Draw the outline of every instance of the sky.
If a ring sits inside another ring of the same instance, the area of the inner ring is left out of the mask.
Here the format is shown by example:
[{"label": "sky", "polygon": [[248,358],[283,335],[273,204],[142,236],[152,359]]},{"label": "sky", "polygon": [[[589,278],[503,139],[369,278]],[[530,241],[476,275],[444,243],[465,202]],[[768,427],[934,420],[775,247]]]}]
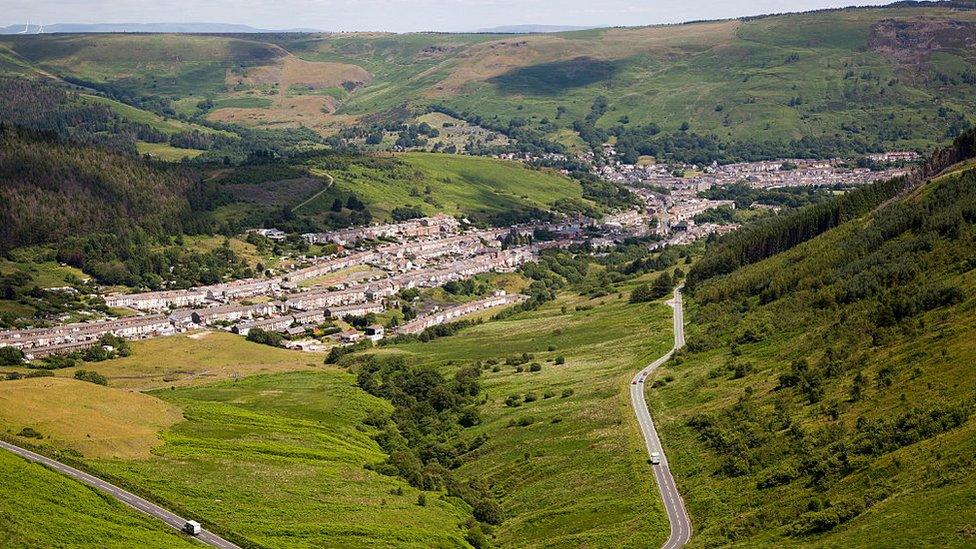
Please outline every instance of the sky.
[{"label": "sky", "polygon": [[28,19],[33,23],[108,23],[211,22],[243,24],[266,29],[311,28],[329,31],[382,31],[403,32],[426,31],[467,31],[505,25],[534,24],[585,26],[634,26],[807,10],[854,5],[881,5],[893,0],[263,0],[0,0],[0,26],[23,23]]}]

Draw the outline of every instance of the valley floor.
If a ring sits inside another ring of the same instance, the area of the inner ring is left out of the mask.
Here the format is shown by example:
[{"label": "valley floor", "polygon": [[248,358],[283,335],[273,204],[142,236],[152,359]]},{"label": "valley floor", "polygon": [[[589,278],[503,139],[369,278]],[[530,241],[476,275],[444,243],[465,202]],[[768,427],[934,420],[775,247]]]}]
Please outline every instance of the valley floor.
[{"label": "valley floor", "polygon": [[[0,424],[11,436],[30,426],[32,418],[14,414],[20,393],[49,418],[34,427],[46,438],[29,441],[82,458],[87,466],[160,502],[258,547],[463,547],[471,508],[459,500],[428,491],[424,505],[417,504],[420,491],[400,480],[365,469],[385,459],[365,418],[389,409],[389,404],[360,390],[353,375],[309,355],[271,349],[223,334],[211,334],[201,339],[181,336],[137,343],[134,356],[100,364],[110,381],[108,389],[61,377],[4,382],[5,388],[24,383],[24,391],[9,391],[0,398]],[[483,421],[464,436],[485,435],[487,440],[457,472],[461,479],[482,479],[501,503],[506,519],[492,534],[494,545],[502,547],[654,546],[667,537],[667,520],[660,505],[627,394],[631,374],[670,346],[670,311],[664,304],[630,304],[623,293],[594,299],[565,295],[537,310],[477,325],[436,341],[377,348],[377,355],[404,355],[412,365],[433,365],[450,376],[457,367],[479,361],[486,365],[481,381],[488,400],[480,407]],[[142,398],[181,412],[183,420],[172,425],[143,420],[136,434],[106,420],[105,401]],[[5,512],[4,528],[10,540],[33,540],[30,525],[54,520],[45,505],[25,505],[13,520],[12,509]],[[92,510],[85,522],[98,532],[102,515],[119,505],[81,486],[73,486],[64,505]],[[71,486],[71,481],[7,455],[0,462],[24,483],[46,483],[51,476]],[[76,397],[89,403],[58,412],[61,400],[37,398],[50,388],[65,384],[96,391]],[[125,523],[125,509],[114,528],[119,540],[136,539],[156,524],[141,517]],[[504,360],[526,352],[541,370],[519,372]],[[10,491],[6,500],[44,495],[27,487]],[[67,435],[70,425],[87,425],[84,439]],[[139,546],[177,546],[162,537]],[[506,406],[506,396],[519,394],[521,406]],[[486,367],[496,361],[497,372]]]}]

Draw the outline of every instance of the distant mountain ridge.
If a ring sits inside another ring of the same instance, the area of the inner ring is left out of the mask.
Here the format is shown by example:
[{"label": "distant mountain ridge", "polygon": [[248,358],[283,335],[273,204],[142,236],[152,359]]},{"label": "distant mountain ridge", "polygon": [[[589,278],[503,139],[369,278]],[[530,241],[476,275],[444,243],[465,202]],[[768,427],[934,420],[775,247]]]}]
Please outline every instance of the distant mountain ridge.
[{"label": "distant mountain ridge", "polygon": [[524,24],[522,25],[508,25],[479,29],[474,32],[481,33],[525,34],[552,33],[599,28],[596,26],[582,26],[560,25],[532,24]]},{"label": "distant mountain ridge", "polygon": [[277,29],[262,29],[240,24],[197,22],[190,23],[95,23],[91,24],[71,23],[60,23],[48,25],[33,23],[15,24],[0,28],[0,34],[79,33],[264,33],[287,32],[321,32],[321,30],[309,28]]}]

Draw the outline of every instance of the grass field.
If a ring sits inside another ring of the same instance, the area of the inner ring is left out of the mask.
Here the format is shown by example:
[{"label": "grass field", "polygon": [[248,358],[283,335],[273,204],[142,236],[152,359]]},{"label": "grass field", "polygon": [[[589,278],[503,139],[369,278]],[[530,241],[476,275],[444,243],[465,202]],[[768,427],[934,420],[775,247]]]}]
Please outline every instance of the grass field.
[{"label": "grass field", "polygon": [[195,131],[203,133],[217,133],[225,135],[233,135],[228,132],[224,132],[200,125],[173,118],[167,118],[152,112],[134,107],[130,105],[101,96],[86,94],[81,94],[84,99],[93,103],[106,105],[123,117],[133,122],[148,125],[168,135],[184,132]]},{"label": "grass field", "polygon": [[[461,365],[492,359],[500,362],[500,371],[485,370],[481,380],[489,402],[481,408],[483,423],[472,429],[472,434],[486,433],[490,440],[477,452],[478,456],[459,470],[462,477],[484,479],[498,496],[507,518],[497,531],[496,543],[502,547],[647,547],[662,543],[667,534],[667,520],[658,499],[639,432],[630,407],[628,381],[635,371],[667,350],[671,340],[669,309],[661,303],[632,305],[624,298],[608,297],[593,301],[566,295],[539,310],[469,328],[452,337],[383,349],[381,353],[403,353],[414,364],[432,364],[449,373]],[[506,357],[530,353],[542,366],[542,371],[517,373],[514,366],[503,365]],[[534,393],[537,399],[514,408],[504,405],[508,395]],[[511,423],[532,418],[529,426],[515,426]],[[566,364],[554,364],[561,355]]]},{"label": "grass field", "polygon": [[92,466],[134,483],[167,500],[176,501],[194,514],[266,547],[287,548],[326,547],[448,547],[464,545],[458,525],[465,513],[448,501],[430,497],[426,506],[417,506],[417,491],[398,480],[365,470],[363,465],[381,461],[384,457],[367,430],[360,429],[367,412],[386,409],[387,404],[358,390],[353,375],[333,370],[257,376],[198,387],[158,391],[153,395],[183,409],[187,420],[164,433],[165,442],[151,461],[92,460]]},{"label": "grass field", "polygon": [[[93,364],[81,365],[82,369],[93,369],[106,376],[111,387],[136,390],[145,390],[175,386],[199,385],[221,380],[258,374],[302,370],[318,367],[322,362],[322,355],[286,350],[249,342],[237,335],[218,331],[214,332],[203,332],[132,342],[133,352],[131,356]],[[75,369],[57,370],[57,375],[72,376]]]},{"label": "grass field", "polygon": [[426,153],[404,153],[395,156],[399,162],[391,168],[383,169],[354,165],[344,170],[327,172],[334,177],[334,185],[303,207],[303,213],[327,212],[335,198],[354,194],[368,206],[374,218],[388,220],[393,208],[413,205],[426,213],[442,212],[450,214],[491,215],[526,207],[548,209],[553,202],[561,198],[581,198],[582,190],[578,182],[554,172],[531,170],[518,163],[479,157]]},{"label": "grass field", "polygon": [[67,549],[93,547],[128,549],[133,547],[154,548],[199,548],[199,544],[184,537],[166,525],[60,474],[3,451],[0,454],[0,475],[4,479],[0,486],[0,545],[9,549],[32,549],[40,547]]},{"label": "grass field", "polygon": [[0,428],[13,435],[28,427],[44,436],[43,442],[30,438],[22,439],[28,442],[75,450],[88,457],[105,457],[135,459],[148,458],[152,448],[162,443],[157,433],[183,419],[180,409],[147,395],[70,379],[48,377],[11,381],[0,383]]},{"label": "grass field", "polygon": [[136,143],[138,152],[143,155],[147,154],[157,159],[172,162],[180,161],[186,158],[194,158],[206,151],[195,149],[189,149],[174,147],[166,143],[150,143],[140,141]]}]

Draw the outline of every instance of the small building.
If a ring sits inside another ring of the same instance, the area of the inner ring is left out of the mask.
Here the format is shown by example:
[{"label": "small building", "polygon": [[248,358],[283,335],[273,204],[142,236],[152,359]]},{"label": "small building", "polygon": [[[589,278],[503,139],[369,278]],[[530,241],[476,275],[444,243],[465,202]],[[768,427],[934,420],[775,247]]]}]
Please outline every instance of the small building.
[{"label": "small building", "polygon": [[366,337],[375,342],[380,340],[384,338],[384,331],[385,331],[383,326],[374,324],[367,327],[364,330]]},{"label": "small building", "polygon": [[344,344],[349,344],[354,343],[362,339],[362,334],[355,330],[346,330],[337,334],[339,341]]}]

